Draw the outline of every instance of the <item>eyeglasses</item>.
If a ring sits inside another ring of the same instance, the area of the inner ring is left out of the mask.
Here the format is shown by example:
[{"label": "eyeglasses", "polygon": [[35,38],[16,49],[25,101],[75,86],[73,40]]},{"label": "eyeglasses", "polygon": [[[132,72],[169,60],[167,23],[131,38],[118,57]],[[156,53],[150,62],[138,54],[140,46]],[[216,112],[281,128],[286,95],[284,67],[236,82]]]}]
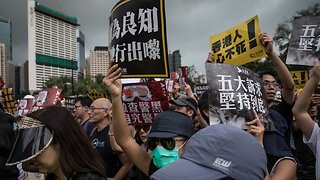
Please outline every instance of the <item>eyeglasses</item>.
[{"label": "eyeglasses", "polygon": [[92,107],[87,108],[90,110],[88,111],[92,111],[91,112],[97,109],[108,109],[106,108],[102,108]]},{"label": "eyeglasses", "polygon": [[139,125],[135,126],[135,128],[136,132],[140,132],[142,130],[145,132],[149,132],[151,128],[151,125]]},{"label": "eyeglasses", "polygon": [[279,87],[279,84],[278,83],[274,81],[275,82],[264,81],[263,84],[263,86],[268,87],[270,86],[275,87]]},{"label": "eyeglasses", "polygon": [[150,149],[152,151],[158,146],[159,142],[160,142],[163,147],[168,150],[173,150],[176,146],[176,141],[184,141],[187,139],[181,138],[177,139],[173,138],[150,138],[149,140],[148,138],[147,145],[148,149]]}]

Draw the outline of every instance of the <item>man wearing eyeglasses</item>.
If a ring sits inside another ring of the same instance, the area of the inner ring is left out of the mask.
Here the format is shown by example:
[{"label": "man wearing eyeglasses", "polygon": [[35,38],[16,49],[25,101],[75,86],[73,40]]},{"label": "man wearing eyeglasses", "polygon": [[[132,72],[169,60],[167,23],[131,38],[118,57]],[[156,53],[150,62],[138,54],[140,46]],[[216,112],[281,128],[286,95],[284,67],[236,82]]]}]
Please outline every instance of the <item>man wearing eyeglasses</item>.
[{"label": "man wearing eyeglasses", "polygon": [[111,109],[112,105],[109,99],[103,98],[99,98],[92,103],[89,109],[90,121],[96,125],[96,129],[92,132],[91,137],[92,144],[95,149],[97,149],[104,161],[106,166],[106,172],[108,178],[119,179],[124,179],[127,175],[131,168],[131,163],[127,157],[125,153],[117,152],[113,151],[110,136],[114,136],[110,132],[109,133],[112,119],[112,111]]},{"label": "man wearing eyeglasses", "polygon": [[121,70],[118,65],[112,65],[108,72],[103,80],[111,96],[113,104],[112,108],[113,112],[113,128],[116,141],[127,154],[131,160],[145,175],[150,176],[157,170],[177,160],[181,154],[187,139],[191,137],[193,133],[193,126],[192,122],[188,116],[180,112],[170,111],[162,112],[154,118],[150,132],[148,136],[148,140],[147,144],[148,148],[151,152],[151,154],[143,149],[139,145],[131,136],[122,105],[121,93],[122,95],[122,85],[120,80]]},{"label": "man wearing eyeglasses", "polygon": [[267,155],[268,161],[268,169],[272,179],[294,179],[296,172],[296,163],[293,157],[292,149],[290,147],[290,129],[292,122],[293,117],[292,110],[295,98],[294,83],[289,71],[286,66],[276,54],[273,49],[273,39],[269,36],[264,33],[260,35],[260,42],[265,46],[265,50],[269,60],[271,61],[274,68],[281,82],[282,102],[280,103],[276,103],[276,97],[275,99],[276,92],[279,87],[276,81],[275,77],[275,73],[268,71],[261,73],[260,76],[262,78],[264,90],[264,99],[266,103],[269,113],[269,115],[272,120],[276,130],[274,131],[265,131],[264,136],[264,147]]},{"label": "man wearing eyeglasses", "polygon": [[89,108],[92,102],[92,101],[89,97],[85,96],[83,97],[79,97],[75,99],[75,103],[76,101],[74,108],[74,116],[80,120],[80,123],[81,125],[84,129],[87,135],[90,136],[90,135],[92,131],[95,127],[95,124],[89,122]]}]

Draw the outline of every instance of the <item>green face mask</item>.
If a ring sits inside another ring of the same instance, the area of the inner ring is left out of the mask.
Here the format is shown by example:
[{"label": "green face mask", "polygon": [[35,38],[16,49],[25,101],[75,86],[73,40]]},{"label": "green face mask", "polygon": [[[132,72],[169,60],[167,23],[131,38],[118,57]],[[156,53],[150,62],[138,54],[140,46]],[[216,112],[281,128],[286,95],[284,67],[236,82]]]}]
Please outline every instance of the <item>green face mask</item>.
[{"label": "green face mask", "polygon": [[154,164],[159,168],[161,168],[174,162],[179,159],[178,151],[179,149],[177,147],[172,150],[168,150],[161,146],[157,146],[156,149],[153,150],[152,153],[151,153]]}]

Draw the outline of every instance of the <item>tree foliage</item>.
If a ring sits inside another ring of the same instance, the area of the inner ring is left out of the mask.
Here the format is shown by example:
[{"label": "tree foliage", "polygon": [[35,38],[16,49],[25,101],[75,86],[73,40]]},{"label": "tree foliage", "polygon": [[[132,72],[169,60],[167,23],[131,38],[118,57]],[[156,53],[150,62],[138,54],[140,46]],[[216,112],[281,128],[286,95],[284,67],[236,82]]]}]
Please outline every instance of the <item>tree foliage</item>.
[{"label": "tree foliage", "polygon": [[95,90],[99,93],[102,93],[107,94],[107,90],[104,86],[103,81],[104,75],[100,74],[96,76],[96,80],[94,81],[89,77],[84,78],[79,80],[78,82],[74,81],[73,84],[74,92],[72,92],[72,81],[71,77],[66,76],[58,77],[50,77],[44,84],[44,88],[50,88],[54,86],[56,86],[61,89],[62,89],[62,95],[65,97],[73,95],[85,95],[89,92],[94,89]]}]

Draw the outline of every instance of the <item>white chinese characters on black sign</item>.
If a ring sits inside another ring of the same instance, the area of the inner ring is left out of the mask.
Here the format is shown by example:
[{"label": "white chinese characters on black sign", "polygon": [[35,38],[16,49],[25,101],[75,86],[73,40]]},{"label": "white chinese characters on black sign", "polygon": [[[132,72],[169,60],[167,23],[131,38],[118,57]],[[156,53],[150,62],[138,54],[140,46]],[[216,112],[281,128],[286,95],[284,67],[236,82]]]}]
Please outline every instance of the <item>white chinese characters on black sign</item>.
[{"label": "white chinese characters on black sign", "polygon": [[165,26],[164,0],[157,0],[153,1],[145,0],[132,0],[130,1],[120,1],[113,9],[109,21],[110,25],[109,34],[110,43],[109,44],[109,53],[111,58],[122,67],[122,72],[124,77],[169,77],[168,70]]},{"label": "white chinese characters on black sign", "polygon": [[219,124],[229,124],[244,129],[248,128],[245,123],[254,119],[251,109],[254,109],[258,113],[259,117],[267,128],[269,125],[269,121],[266,114],[267,110],[264,103],[263,96],[263,89],[262,82],[258,75],[248,69],[243,67],[224,64],[210,63],[206,63],[206,71],[208,82],[210,125]]}]

